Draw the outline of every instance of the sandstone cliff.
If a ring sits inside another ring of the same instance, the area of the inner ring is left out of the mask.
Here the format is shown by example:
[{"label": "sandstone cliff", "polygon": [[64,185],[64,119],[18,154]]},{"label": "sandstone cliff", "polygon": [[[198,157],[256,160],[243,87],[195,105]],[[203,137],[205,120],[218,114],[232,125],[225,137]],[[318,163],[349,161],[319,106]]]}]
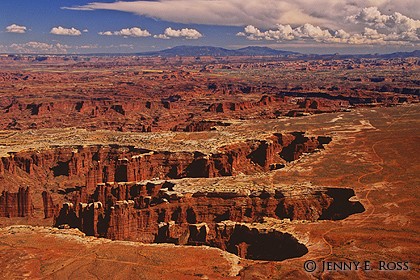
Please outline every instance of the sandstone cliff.
[{"label": "sandstone cliff", "polygon": [[56,226],[65,223],[76,225],[87,234],[122,240],[134,240],[144,242],[170,242],[178,244],[188,244],[197,242],[212,243],[202,239],[190,238],[190,236],[200,236],[200,231],[205,229],[197,229],[197,224],[206,224],[206,232],[210,239],[214,239],[218,234],[217,224],[224,221],[251,223],[261,221],[265,216],[278,219],[305,220],[315,221],[321,219],[342,219],[354,213],[364,212],[364,207],[358,202],[354,202],[347,200],[355,194],[351,189],[327,189],[300,196],[288,196],[279,191],[273,193],[263,192],[247,195],[239,193],[204,193],[184,194],[172,191],[170,182],[161,182],[155,183],[126,183],[102,184],[88,197],[86,202],[80,202],[80,189],[70,202],[64,204],[59,216],[56,220]]},{"label": "sandstone cliff", "polygon": [[20,187],[17,193],[12,193],[7,191],[3,191],[0,197],[0,217],[27,217],[33,215],[33,210],[32,197],[29,188]]},{"label": "sandstone cliff", "polygon": [[[34,184],[43,185],[50,184],[57,178],[63,177],[77,185],[86,185],[89,191],[94,190],[98,183],[141,181],[155,178],[166,179],[193,178],[201,177],[205,178],[235,175],[241,173],[249,174],[281,168],[286,163],[297,159],[304,153],[310,153],[322,148],[332,140],[328,137],[307,137],[301,131],[288,134],[275,134],[264,140],[250,140],[220,147],[216,153],[206,154],[199,152],[181,152],[155,151],[129,146],[110,145],[106,146],[88,146],[58,147],[54,149],[39,151],[30,151],[14,153],[7,157],[2,157],[0,161],[0,175],[8,173],[8,178],[27,176]],[[4,176],[2,180],[8,180]]]}]

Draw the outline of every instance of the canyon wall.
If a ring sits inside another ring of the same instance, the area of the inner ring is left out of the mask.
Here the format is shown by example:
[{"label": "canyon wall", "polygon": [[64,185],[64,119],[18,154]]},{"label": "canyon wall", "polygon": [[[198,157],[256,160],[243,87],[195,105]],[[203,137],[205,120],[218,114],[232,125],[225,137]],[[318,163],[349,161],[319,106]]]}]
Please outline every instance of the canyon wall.
[{"label": "canyon wall", "polygon": [[[296,256],[307,252],[306,248],[291,235],[273,230],[268,231],[253,225],[267,218],[315,221],[325,219],[343,219],[352,214],[363,212],[364,208],[360,203],[348,200],[355,194],[352,189],[323,189],[299,196],[277,191],[270,193],[265,191],[249,194],[229,192],[180,193],[172,190],[173,183],[162,181],[161,182],[100,184],[91,195],[86,196],[84,187],[70,194],[71,199],[64,204],[55,220],[55,226],[66,224],[72,227],[77,227],[88,235],[109,238],[115,240],[129,240],[147,243],[171,243],[185,245],[209,245],[249,258],[279,260]],[[275,255],[279,247],[289,248],[292,255]],[[271,250],[263,254],[261,250],[271,244],[277,249]]]},{"label": "canyon wall", "polygon": [[352,214],[365,211],[363,207],[359,202],[348,201],[350,197],[354,196],[354,191],[350,189],[324,189],[300,196],[291,196],[278,191],[271,193],[265,191],[249,194],[225,192],[183,193],[172,191],[173,183],[164,181],[156,183],[124,183],[100,184],[91,195],[85,196],[86,188],[81,188],[68,196],[69,202],[65,204],[56,220],[56,225],[65,224],[71,224],[92,235],[122,240],[134,240],[144,242],[170,242],[180,244],[188,244],[174,237],[181,231],[189,235],[191,225],[206,223],[209,236],[217,236],[217,223],[228,221],[239,223],[252,223],[261,221],[265,217],[283,219],[316,221],[322,219],[343,219]]},{"label": "canyon wall", "polygon": [[301,131],[288,134],[275,134],[264,140],[250,140],[220,147],[218,153],[206,154],[199,152],[181,152],[155,151],[128,146],[111,145],[107,146],[88,146],[58,147],[49,150],[12,153],[7,157],[2,157],[0,161],[0,175],[3,175],[3,181],[8,179],[4,176],[6,171],[9,178],[20,176],[22,172],[32,179],[34,184],[45,185],[57,177],[64,176],[77,185],[85,185],[92,191],[98,183],[139,181],[156,178],[163,179],[196,178],[200,177],[206,178],[235,175],[239,173],[249,174],[281,168],[285,162],[296,160],[304,153],[313,152],[322,148],[331,141],[331,137],[306,137]]},{"label": "canyon wall", "polygon": [[17,193],[13,193],[8,191],[3,191],[0,197],[0,217],[25,217],[32,216],[34,211],[32,201],[32,197],[29,188],[20,187]]},{"label": "canyon wall", "polygon": [[[355,213],[363,212],[365,208],[358,202],[349,200],[355,193],[350,189],[320,189],[298,195],[279,190],[252,192],[239,190],[235,192],[198,192],[192,193],[176,191],[175,179],[186,178],[208,178],[235,175],[239,173],[250,174],[281,168],[287,163],[298,159],[305,153],[312,153],[330,143],[331,138],[326,136],[308,137],[303,132],[276,133],[262,140],[248,140],[218,147],[216,153],[156,151],[129,146],[109,145],[57,147],[48,150],[13,153],[0,159],[0,174],[3,180],[24,174],[33,180],[34,187],[45,186],[58,178],[70,182],[77,182],[73,187],[46,190],[42,192],[44,219],[52,218],[55,226],[78,228],[88,235],[116,240],[128,240],[149,243],[171,243],[185,245],[206,245],[219,248],[246,258],[262,260],[280,260],[303,255],[308,249],[289,233],[265,228],[263,222],[266,218],[314,221],[326,219],[331,220],[343,219]],[[30,189],[19,188],[18,193],[3,192],[0,198],[0,216],[9,217],[34,215]]]}]

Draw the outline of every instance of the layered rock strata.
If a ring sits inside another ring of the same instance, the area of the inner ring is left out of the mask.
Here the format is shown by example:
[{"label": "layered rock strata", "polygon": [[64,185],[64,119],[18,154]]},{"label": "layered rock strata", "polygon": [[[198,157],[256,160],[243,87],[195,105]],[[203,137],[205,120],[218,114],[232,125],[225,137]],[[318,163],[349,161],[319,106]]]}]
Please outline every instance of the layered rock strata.
[{"label": "layered rock strata", "polygon": [[0,197],[0,217],[27,217],[33,215],[34,208],[32,202],[32,197],[29,188],[20,187],[17,193],[13,193],[8,191],[3,191]]},{"label": "layered rock strata", "polygon": [[[166,180],[156,183],[126,183],[100,184],[92,194],[86,197],[81,188],[72,195],[73,199],[63,205],[55,222],[56,226],[66,224],[78,228],[89,235],[119,240],[130,240],[150,243],[161,242],[188,245],[210,245],[244,256],[250,256],[247,252],[257,250],[256,245],[279,241],[280,246],[291,246],[300,252],[305,251],[293,237],[281,232],[261,230],[251,224],[260,222],[266,217],[278,219],[304,220],[313,221],[325,219],[343,219],[352,214],[363,212],[364,208],[360,202],[348,200],[354,195],[354,190],[329,188],[298,196],[278,191],[271,193],[264,191],[248,194],[233,192],[180,193],[172,190],[174,185]],[[250,255],[258,259],[265,259],[258,256],[258,251]],[[270,257],[278,260],[283,257]]]},{"label": "layered rock strata", "polygon": [[153,179],[206,178],[235,175],[241,173],[249,174],[281,168],[287,162],[295,160],[305,153],[310,153],[322,148],[331,141],[331,137],[307,137],[301,131],[288,134],[277,133],[264,140],[249,140],[219,147],[218,152],[207,154],[198,151],[194,152],[182,152],[156,151],[129,146],[110,145],[106,146],[90,146],[58,147],[49,150],[12,153],[7,157],[2,157],[0,161],[0,176],[5,180],[23,174],[36,184],[44,185],[57,177],[63,176],[76,184],[88,186],[88,190],[94,190],[98,183],[139,181]]}]

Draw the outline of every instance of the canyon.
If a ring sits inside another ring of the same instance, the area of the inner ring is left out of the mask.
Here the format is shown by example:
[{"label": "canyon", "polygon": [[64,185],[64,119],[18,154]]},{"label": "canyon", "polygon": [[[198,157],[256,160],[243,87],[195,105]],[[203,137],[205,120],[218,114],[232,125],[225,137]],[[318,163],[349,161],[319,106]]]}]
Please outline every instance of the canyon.
[{"label": "canyon", "polygon": [[[392,279],[395,275],[380,271],[375,265],[380,260],[394,261],[409,260],[411,271],[398,274],[400,278],[417,279],[418,254],[411,249],[418,242],[415,210],[418,163],[416,151],[419,107],[418,59],[318,59],[236,57],[232,58],[94,57],[50,57],[43,59],[25,55],[0,57],[0,116],[0,205],[1,267],[9,278],[87,277],[110,275],[125,278],[140,274],[151,279],[217,279],[340,278],[347,277]],[[372,260],[374,271],[322,271],[318,268],[310,274],[303,269],[304,261],[339,261],[348,260]]]},{"label": "canyon", "polygon": [[205,154],[199,151],[185,152],[157,151],[129,146],[110,145],[57,147],[47,150],[43,150],[12,153],[0,159],[0,175],[6,182],[15,176],[22,176],[22,172],[26,173],[25,176],[31,177],[39,185],[45,185],[57,177],[63,176],[86,186],[90,191],[99,183],[140,181],[150,179],[167,179],[194,178],[198,177],[209,178],[223,176],[230,176],[240,173],[248,174],[281,168],[284,164],[295,160],[305,153],[312,153],[320,149],[331,141],[331,137],[323,136],[313,137],[306,137],[303,132],[295,132],[287,134],[276,133],[263,140],[249,140],[219,147],[216,153]]},{"label": "canyon", "polygon": [[[269,61],[245,62],[250,58],[234,58],[231,62],[209,57],[194,61],[187,57],[183,58],[185,65],[175,58],[162,58],[146,57],[142,58],[108,57],[73,58],[51,57],[41,61],[34,57],[9,57],[0,57],[0,61],[5,67],[0,72],[0,80],[3,86],[3,93],[0,97],[0,129],[9,130],[74,127],[92,130],[130,131],[134,132],[185,131],[194,130],[194,125],[208,121],[223,124],[235,119],[268,119],[284,117],[298,117],[303,115],[342,111],[356,106],[393,106],[404,103],[418,101],[419,91],[415,72],[418,62],[410,58],[398,60],[379,60],[375,59],[324,61],[287,60],[273,58]],[[404,75],[387,72],[387,68],[404,69]],[[328,77],[328,71],[334,71],[335,75]],[[369,71],[369,75],[365,77],[365,71]],[[26,71],[18,71],[23,67]]]},{"label": "canyon", "polygon": [[338,220],[343,219],[354,213],[360,213],[365,210],[361,203],[347,200],[355,195],[352,189],[331,189],[321,190],[299,197],[293,196],[277,191],[273,194],[266,192],[247,194],[221,192],[205,193],[180,193],[172,190],[174,186],[167,181],[157,185],[152,183],[143,184],[131,184],[99,185],[91,195],[86,195],[86,190],[82,188],[68,194],[70,202],[64,203],[55,220],[55,225],[59,227],[65,225],[78,228],[88,235],[113,239],[139,241],[143,243],[173,243],[179,245],[206,245],[216,247],[238,255],[243,258],[267,260],[281,260],[302,255],[307,252],[306,247],[289,234],[271,230],[267,232],[258,229],[257,223],[265,218],[315,221],[320,220]]},{"label": "canyon", "polygon": [[[31,185],[37,189],[51,187],[41,193],[42,197],[44,218],[53,218],[55,226],[78,228],[87,235],[118,240],[129,240],[147,243],[174,243],[180,245],[205,245],[217,247],[247,258],[247,249],[261,251],[248,254],[254,258],[279,260],[303,254],[308,250],[290,234],[275,231],[266,233],[246,224],[256,223],[267,217],[296,220],[341,219],[353,213],[364,212],[362,204],[347,201],[355,194],[350,190],[330,189],[317,191],[309,196],[289,199],[278,190],[273,195],[265,191],[247,195],[235,192],[178,192],[173,190],[177,179],[188,178],[209,178],[266,172],[281,168],[287,163],[297,160],[304,154],[317,152],[332,141],[331,136],[306,137],[303,132],[293,132],[287,134],[275,133],[263,140],[249,140],[219,147],[217,153],[155,151],[129,146],[93,146],[59,147],[43,150],[12,153],[7,157],[2,157],[0,163],[0,179],[5,183],[26,175],[32,180]],[[20,187],[18,193],[4,192],[0,200],[1,216],[7,217],[20,216],[33,216],[33,207],[29,187],[25,190]],[[275,256],[274,252],[265,256],[263,248],[257,249],[262,243],[272,246],[272,241],[280,246],[290,246],[290,255]],[[63,179],[77,185],[65,189],[57,187]],[[166,179],[174,179],[174,181],[161,181]],[[62,198],[55,201],[53,196]]]},{"label": "canyon", "polygon": [[25,217],[33,215],[33,206],[29,189],[29,187],[26,188],[20,187],[18,192],[14,193],[7,191],[3,191],[0,197],[0,217],[6,217],[10,218],[15,217]]}]

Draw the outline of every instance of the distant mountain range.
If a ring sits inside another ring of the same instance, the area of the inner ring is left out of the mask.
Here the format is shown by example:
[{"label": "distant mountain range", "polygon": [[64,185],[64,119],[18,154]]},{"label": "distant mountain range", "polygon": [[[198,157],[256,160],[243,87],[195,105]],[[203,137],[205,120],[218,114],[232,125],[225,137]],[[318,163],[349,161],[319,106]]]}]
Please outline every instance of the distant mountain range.
[{"label": "distant mountain range", "polygon": [[416,57],[420,57],[420,50],[414,50],[416,51],[408,52],[397,52],[389,54],[384,54],[380,55],[381,57],[386,58],[399,58]]},{"label": "distant mountain range", "polygon": [[281,50],[277,50],[266,47],[251,46],[235,50],[227,49],[219,47],[207,46],[177,46],[172,48],[164,50],[154,52],[150,52],[138,53],[135,55],[148,56],[165,56],[169,57],[176,56],[217,56],[223,57],[228,56],[281,56],[296,55],[300,53],[294,52]]},{"label": "distant mountain range", "polygon": [[381,58],[385,59],[396,58],[420,57],[420,50],[416,50],[411,52],[398,52],[387,54],[332,54],[317,55],[315,54],[304,54],[297,52],[273,49],[268,47],[250,46],[238,49],[229,49],[211,46],[177,46],[172,48],[159,51],[137,53],[134,55],[143,56],[158,56],[167,57],[182,56],[186,57],[188,56],[192,57],[209,56],[217,57],[236,56],[267,56],[290,57],[298,57],[304,59],[334,59],[357,58]]},{"label": "distant mountain range", "polygon": [[420,50],[414,50],[416,51],[408,52],[398,52],[386,54],[333,54],[313,55],[307,54],[302,56],[306,58],[325,59],[332,59],[339,58],[337,59],[356,58],[378,58],[383,59],[402,58],[415,57],[420,58]]},{"label": "distant mountain range", "polygon": [[[250,46],[238,49],[228,49],[220,47],[208,46],[177,46],[175,47],[159,51],[135,53],[101,53],[79,54],[75,56],[151,56],[172,57],[178,56],[183,57],[193,57],[208,56],[217,57],[240,56],[281,57],[288,59],[323,59],[327,60],[334,59],[349,59],[372,58],[386,59],[414,57],[420,58],[420,50],[416,50],[409,52],[398,52],[386,54],[306,54],[290,51],[272,49],[268,47],[254,46]],[[74,56],[74,54],[64,55],[65,56]],[[36,54],[27,54],[30,55],[38,55]]]}]

